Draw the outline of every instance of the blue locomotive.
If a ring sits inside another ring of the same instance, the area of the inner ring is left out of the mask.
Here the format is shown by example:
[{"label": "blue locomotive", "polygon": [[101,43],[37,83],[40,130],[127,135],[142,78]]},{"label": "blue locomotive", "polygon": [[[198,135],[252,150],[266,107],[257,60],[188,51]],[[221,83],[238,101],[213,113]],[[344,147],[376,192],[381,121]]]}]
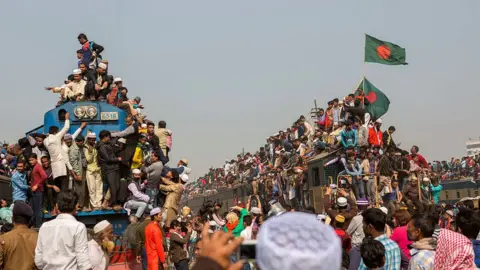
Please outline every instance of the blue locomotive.
[{"label": "blue locomotive", "polygon": [[70,114],[71,123],[69,133],[74,133],[79,127],[82,122],[87,122],[87,127],[81,132],[85,137],[87,132],[94,132],[98,135],[101,130],[120,131],[126,128],[126,124],[124,120],[127,114],[123,109],[117,107],[101,101],[77,101],[75,102],[67,102],[45,113],[44,118],[44,124],[26,133],[26,135],[33,133],[40,133],[47,134],[50,127],[55,126],[62,128],[64,124],[66,111]]}]

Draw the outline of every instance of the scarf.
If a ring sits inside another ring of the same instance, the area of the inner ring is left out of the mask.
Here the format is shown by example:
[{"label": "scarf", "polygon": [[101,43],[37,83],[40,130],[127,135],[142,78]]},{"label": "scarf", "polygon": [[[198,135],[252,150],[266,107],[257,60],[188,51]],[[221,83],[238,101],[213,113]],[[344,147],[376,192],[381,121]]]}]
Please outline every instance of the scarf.
[{"label": "scarf", "polygon": [[437,246],[437,241],[435,238],[431,238],[424,238],[420,240],[413,243],[412,246],[414,248],[418,250],[435,250]]},{"label": "scarf", "polygon": [[236,227],[238,224],[238,220],[233,223],[227,223],[225,226],[227,227],[228,231],[229,232],[233,231]]}]

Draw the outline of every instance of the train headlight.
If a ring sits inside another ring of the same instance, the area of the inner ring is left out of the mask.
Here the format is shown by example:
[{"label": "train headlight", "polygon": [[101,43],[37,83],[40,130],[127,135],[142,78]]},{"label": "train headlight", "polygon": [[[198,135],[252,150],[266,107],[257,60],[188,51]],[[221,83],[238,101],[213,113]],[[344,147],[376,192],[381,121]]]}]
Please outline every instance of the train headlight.
[{"label": "train headlight", "polygon": [[86,113],[88,117],[93,118],[97,115],[97,111],[96,107],[90,106],[92,107],[88,107]]},{"label": "train headlight", "polygon": [[76,109],[75,107],[74,114],[78,119],[79,119],[83,118],[86,112],[85,111],[83,107],[77,107]]}]

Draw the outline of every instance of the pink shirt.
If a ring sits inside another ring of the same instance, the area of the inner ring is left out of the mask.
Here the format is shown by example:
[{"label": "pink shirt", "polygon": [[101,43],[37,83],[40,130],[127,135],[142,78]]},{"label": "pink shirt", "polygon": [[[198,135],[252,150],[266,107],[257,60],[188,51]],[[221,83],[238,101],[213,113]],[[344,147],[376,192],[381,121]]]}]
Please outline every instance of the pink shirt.
[{"label": "pink shirt", "polygon": [[411,257],[410,252],[407,246],[413,243],[413,241],[408,240],[407,233],[407,227],[406,225],[404,226],[398,227],[394,229],[390,237],[390,239],[397,243],[402,252],[410,259]]}]

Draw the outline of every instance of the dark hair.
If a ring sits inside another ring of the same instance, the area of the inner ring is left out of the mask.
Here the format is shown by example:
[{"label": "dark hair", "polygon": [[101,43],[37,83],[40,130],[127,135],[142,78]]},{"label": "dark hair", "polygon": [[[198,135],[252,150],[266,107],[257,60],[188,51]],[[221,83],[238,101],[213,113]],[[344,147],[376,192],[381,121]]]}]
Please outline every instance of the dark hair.
[{"label": "dark hair", "polygon": [[356,96],[353,94],[351,94],[347,95],[353,98]]},{"label": "dark hair", "polygon": [[155,126],[153,122],[148,122],[147,124],[147,128],[149,126]]},{"label": "dark hair", "polygon": [[51,126],[49,129],[49,134],[54,134],[58,133],[59,129],[57,126]]},{"label": "dark hair", "polygon": [[82,49],[78,49],[80,50],[77,50],[77,53],[83,54],[83,50]]},{"label": "dark hair", "polygon": [[40,158],[43,159],[44,159],[44,158],[48,160],[50,160],[50,157],[48,155],[44,155]]},{"label": "dark hair", "polygon": [[170,171],[172,175],[172,179],[175,180],[172,182],[176,182],[178,183],[182,180],[179,178],[179,174],[177,170],[175,169],[174,169]]},{"label": "dark hair", "polygon": [[390,130],[395,131],[396,130],[394,126],[391,126],[387,129]]},{"label": "dark hair", "polygon": [[19,164],[23,164],[25,167],[26,163],[24,160],[18,160],[17,163],[17,167],[18,165]]},{"label": "dark hair", "polygon": [[243,222],[246,223],[247,226],[251,226],[253,220],[252,217],[253,216],[247,215],[245,217],[244,215]]},{"label": "dark hair", "polygon": [[461,208],[459,212],[456,216],[456,219],[457,231],[459,227],[460,228],[462,234],[470,239],[476,239],[477,236],[480,230],[480,217],[478,213],[470,209],[466,208]]},{"label": "dark hair", "polygon": [[360,251],[363,262],[368,268],[378,268],[384,266],[385,262],[384,260],[385,256],[385,249],[384,245],[380,242],[369,237],[366,237],[360,247]]},{"label": "dark hair", "polygon": [[379,232],[384,232],[385,228],[386,220],[386,216],[384,212],[379,209],[375,208],[371,208],[366,210],[362,213],[364,223],[371,225],[372,225],[375,230]]},{"label": "dark hair", "polygon": [[436,224],[436,220],[434,219],[432,215],[425,215],[418,212],[416,213],[415,213],[411,220],[415,228],[419,229],[421,233],[424,238],[432,237],[433,234],[435,229]]},{"label": "dark hair", "polygon": [[30,217],[21,215],[13,215],[12,220],[14,224],[21,225],[30,225],[31,219]]},{"label": "dark hair", "polygon": [[[9,223],[5,223],[7,224],[4,224],[1,226],[0,233],[4,234],[11,231],[13,228],[13,224]],[[27,224],[28,226],[28,223]]]},{"label": "dark hair", "polygon": [[159,121],[158,126],[160,128],[166,128],[166,124],[167,125],[165,121],[161,120],[163,121]]},{"label": "dark hair", "polygon": [[106,130],[101,130],[99,134],[99,138],[102,139],[111,135],[110,131]]},{"label": "dark hair", "polygon": [[401,209],[396,211],[394,216],[397,221],[399,226],[403,226],[407,225],[411,218],[411,216],[408,210],[403,210]]},{"label": "dark hair", "polygon": [[177,220],[173,220],[170,224],[170,228],[176,227],[180,227],[181,225],[181,223]]},{"label": "dark hair", "polygon": [[32,158],[37,159],[38,157],[36,153],[31,153],[29,157],[30,158]]},{"label": "dark hair", "polygon": [[283,205],[285,206],[282,205],[287,212],[290,212],[292,210],[292,206],[288,205]]},{"label": "dark hair", "polygon": [[58,194],[57,199],[58,209],[59,209],[61,213],[71,213],[74,211],[78,201],[78,195],[70,190],[66,192],[62,191]]},{"label": "dark hair", "polygon": [[81,33],[80,33],[77,38],[77,39],[81,39],[82,38],[86,40],[88,40],[87,36],[85,35],[87,34]]},{"label": "dark hair", "polygon": [[463,203],[465,207],[471,209],[472,211],[475,207],[474,208],[474,204],[473,200],[467,200],[463,201]]},{"label": "dark hair", "polygon": [[412,148],[416,149],[416,153],[417,152],[419,151],[419,147],[415,145],[413,145]]}]

